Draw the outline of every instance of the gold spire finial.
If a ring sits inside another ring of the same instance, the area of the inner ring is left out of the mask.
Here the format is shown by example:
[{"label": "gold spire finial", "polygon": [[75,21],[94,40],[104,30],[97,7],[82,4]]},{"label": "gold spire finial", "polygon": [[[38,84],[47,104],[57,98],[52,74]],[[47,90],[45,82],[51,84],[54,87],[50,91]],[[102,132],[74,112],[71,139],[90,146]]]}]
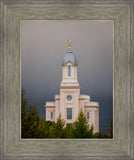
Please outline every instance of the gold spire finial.
[{"label": "gold spire finial", "polygon": [[71,42],[72,41],[68,40],[69,50],[71,47]]}]

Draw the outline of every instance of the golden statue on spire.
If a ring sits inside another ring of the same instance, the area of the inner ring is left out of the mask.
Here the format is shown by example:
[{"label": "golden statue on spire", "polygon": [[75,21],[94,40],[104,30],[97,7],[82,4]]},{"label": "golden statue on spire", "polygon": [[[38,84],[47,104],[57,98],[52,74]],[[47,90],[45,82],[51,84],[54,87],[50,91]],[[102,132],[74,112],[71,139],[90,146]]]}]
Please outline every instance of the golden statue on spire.
[{"label": "golden statue on spire", "polygon": [[72,41],[68,40],[69,50],[71,47],[71,42]]}]

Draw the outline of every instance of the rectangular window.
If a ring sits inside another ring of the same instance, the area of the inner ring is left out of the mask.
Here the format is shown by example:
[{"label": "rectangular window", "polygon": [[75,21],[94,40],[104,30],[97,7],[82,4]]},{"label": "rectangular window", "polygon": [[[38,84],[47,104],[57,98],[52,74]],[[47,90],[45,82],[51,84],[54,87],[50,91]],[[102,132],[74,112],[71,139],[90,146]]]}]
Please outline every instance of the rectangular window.
[{"label": "rectangular window", "polygon": [[87,126],[89,130],[90,126],[90,125],[88,124]]},{"label": "rectangular window", "polygon": [[89,119],[89,112],[87,112],[87,119]]},{"label": "rectangular window", "polygon": [[68,69],[68,75],[70,78],[71,74],[71,66],[69,64]]},{"label": "rectangular window", "polygon": [[72,119],[72,109],[71,108],[67,108],[67,119]]},{"label": "rectangular window", "polygon": [[53,112],[51,112],[51,119],[53,119]]}]

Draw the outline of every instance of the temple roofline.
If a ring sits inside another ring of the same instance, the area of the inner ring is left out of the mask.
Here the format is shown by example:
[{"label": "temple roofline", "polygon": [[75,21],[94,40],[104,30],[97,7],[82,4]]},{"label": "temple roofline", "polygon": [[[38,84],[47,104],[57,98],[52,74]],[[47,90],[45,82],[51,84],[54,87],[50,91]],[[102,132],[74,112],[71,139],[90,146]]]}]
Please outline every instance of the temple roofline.
[{"label": "temple roofline", "polygon": [[55,107],[55,102],[46,102],[45,108],[46,107]]},{"label": "temple roofline", "polygon": [[94,106],[99,107],[99,103],[97,102],[84,102],[84,106],[87,107],[91,107],[89,106],[94,107],[96,107]]}]

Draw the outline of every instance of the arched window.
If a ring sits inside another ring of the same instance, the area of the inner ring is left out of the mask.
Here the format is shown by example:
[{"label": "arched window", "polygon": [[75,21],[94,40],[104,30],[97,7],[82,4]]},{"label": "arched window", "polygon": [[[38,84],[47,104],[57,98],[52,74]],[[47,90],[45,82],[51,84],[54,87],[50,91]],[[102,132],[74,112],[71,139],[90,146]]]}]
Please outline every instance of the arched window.
[{"label": "arched window", "polygon": [[71,67],[72,66],[68,65],[68,77],[72,76],[71,75]]}]

